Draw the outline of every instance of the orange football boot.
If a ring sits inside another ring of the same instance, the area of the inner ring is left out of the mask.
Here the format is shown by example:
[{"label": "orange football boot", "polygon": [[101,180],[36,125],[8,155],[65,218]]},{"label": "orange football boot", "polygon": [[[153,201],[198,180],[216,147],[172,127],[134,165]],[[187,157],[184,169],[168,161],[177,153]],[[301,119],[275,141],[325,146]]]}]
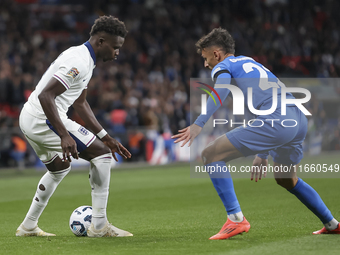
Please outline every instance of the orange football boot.
[{"label": "orange football boot", "polygon": [[241,234],[244,232],[248,232],[250,228],[250,224],[246,219],[245,216],[242,222],[234,222],[229,219],[229,218],[223,226],[221,230],[215,235],[209,238],[211,240],[218,240],[227,239],[236,235]]},{"label": "orange football boot", "polygon": [[324,227],[320,230],[313,232],[313,234],[316,234],[314,235],[319,234],[340,234],[340,224],[338,224],[338,227],[336,229],[332,230],[328,230]]}]

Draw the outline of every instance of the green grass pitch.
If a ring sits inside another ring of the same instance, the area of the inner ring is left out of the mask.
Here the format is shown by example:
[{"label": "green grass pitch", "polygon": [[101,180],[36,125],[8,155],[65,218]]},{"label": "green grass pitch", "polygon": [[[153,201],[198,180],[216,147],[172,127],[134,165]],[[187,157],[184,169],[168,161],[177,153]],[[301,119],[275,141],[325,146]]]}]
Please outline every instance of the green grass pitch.
[{"label": "green grass pitch", "polygon": [[[118,227],[132,232],[135,236],[124,238],[99,238],[75,237],[70,230],[68,224],[70,214],[78,206],[91,204],[90,191],[87,171],[75,171],[70,173],[59,186],[39,220],[39,227],[48,232],[55,233],[57,237],[15,237],[15,230],[24,218],[33,197],[38,181],[43,173],[31,169],[20,174],[7,170],[0,171],[0,254],[161,254],[263,254],[338,254],[340,249],[339,235],[312,235],[312,232],[323,227],[320,221],[291,194],[280,187],[270,178],[262,180],[258,183],[252,182],[248,179],[235,179],[234,184],[242,209],[251,226],[249,233],[236,236],[228,240],[218,241],[208,240],[209,237],[217,233],[226,220],[227,216],[209,178],[190,178],[189,165],[172,165],[112,171],[109,202],[108,203],[108,219]],[[340,220],[340,211],[339,196],[340,192],[339,179],[320,179],[310,178],[305,180],[317,190],[336,218]],[[304,162],[338,163],[338,156],[306,158]]]}]

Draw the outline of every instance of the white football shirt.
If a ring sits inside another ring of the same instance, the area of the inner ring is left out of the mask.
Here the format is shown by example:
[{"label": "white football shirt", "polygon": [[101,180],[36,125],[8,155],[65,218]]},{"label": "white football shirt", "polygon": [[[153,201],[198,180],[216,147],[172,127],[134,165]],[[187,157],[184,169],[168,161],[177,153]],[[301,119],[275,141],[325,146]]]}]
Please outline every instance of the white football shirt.
[{"label": "white football shirt", "polygon": [[96,58],[91,44],[88,41],[82,45],[69,48],[60,54],[58,58],[51,64],[42,77],[35,89],[30,96],[27,103],[25,105],[25,109],[34,116],[40,118],[47,119],[40,103],[38,96],[45,87],[51,78],[56,79],[67,89],[64,92],[55,98],[55,101],[59,115],[61,119],[67,118],[67,113],[68,109],[87,87],[88,83],[92,76],[93,70],[95,68]]}]

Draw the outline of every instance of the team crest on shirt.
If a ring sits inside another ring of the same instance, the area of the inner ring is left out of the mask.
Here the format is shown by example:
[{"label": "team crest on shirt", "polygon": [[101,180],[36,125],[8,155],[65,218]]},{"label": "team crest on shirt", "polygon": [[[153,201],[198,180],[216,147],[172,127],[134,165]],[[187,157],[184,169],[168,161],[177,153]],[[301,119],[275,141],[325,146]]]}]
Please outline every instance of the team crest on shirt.
[{"label": "team crest on shirt", "polygon": [[89,134],[89,132],[86,128],[82,127],[81,126],[78,130],[78,132],[79,132],[83,135],[85,136]]},{"label": "team crest on shirt", "polygon": [[76,69],[78,68],[72,67],[67,73],[67,75],[72,77],[74,79],[79,73],[80,72]]}]

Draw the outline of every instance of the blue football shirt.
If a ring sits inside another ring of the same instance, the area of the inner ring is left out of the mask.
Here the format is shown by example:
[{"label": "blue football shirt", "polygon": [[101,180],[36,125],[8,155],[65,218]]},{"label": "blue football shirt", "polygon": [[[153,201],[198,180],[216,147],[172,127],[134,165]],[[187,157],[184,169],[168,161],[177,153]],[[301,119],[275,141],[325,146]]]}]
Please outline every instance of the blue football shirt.
[{"label": "blue football shirt", "polygon": [[[215,82],[215,84],[228,84],[232,83],[238,87],[243,93],[244,97],[245,107],[248,108],[248,88],[252,88],[252,99],[253,107],[258,110],[266,110],[272,107],[273,88],[277,88],[277,94],[278,100],[277,109],[279,109],[281,105],[281,87],[285,86],[271,71],[250,57],[240,55],[242,56],[232,56],[228,57],[214,67],[211,73],[211,77]],[[212,115],[220,106],[219,104],[215,105],[214,101],[210,97],[207,101],[207,115],[201,115],[196,119],[195,124],[203,127]],[[224,88],[214,88],[223,102],[229,94],[231,90]],[[294,98],[291,93],[287,93],[286,98]]]}]

